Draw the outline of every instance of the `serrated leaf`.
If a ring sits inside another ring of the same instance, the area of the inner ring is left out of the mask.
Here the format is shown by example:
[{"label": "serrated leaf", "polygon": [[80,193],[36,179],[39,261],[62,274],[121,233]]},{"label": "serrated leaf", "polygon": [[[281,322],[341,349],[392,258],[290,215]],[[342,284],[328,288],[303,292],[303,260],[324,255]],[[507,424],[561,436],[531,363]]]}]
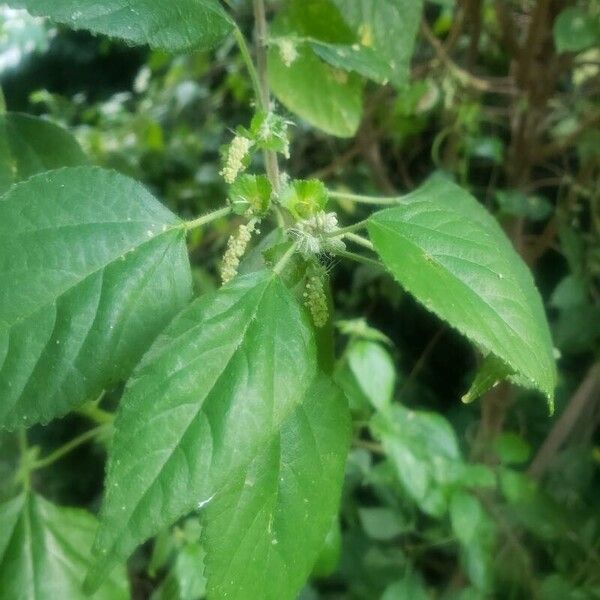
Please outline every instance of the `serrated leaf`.
[{"label": "serrated leaf", "polygon": [[206,559],[209,597],[235,600],[258,598],[265,600],[293,600],[298,594],[318,558],[338,507],[350,434],[350,421],[347,408],[339,389],[326,377],[320,376],[309,389],[304,400],[282,425],[281,432],[265,445],[254,461],[229,481],[227,486],[206,509],[204,539],[207,555]]},{"label": "serrated leaf", "polygon": [[120,38],[132,44],[141,45],[147,44],[154,48],[175,52],[196,49],[210,49],[220,42],[232,29],[233,23],[218,0],[178,0],[174,2],[167,0],[95,0],[91,2],[83,2],[79,0],[10,0],[6,3],[13,8],[25,8],[33,15],[44,16],[75,29],[84,29],[92,32]]},{"label": "serrated leaf", "polygon": [[0,194],[4,193],[11,185],[38,173],[63,167],[84,165],[88,163],[87,159],[76,140],[69,132],[47,120],[19,113],[7,113],[0,116]]},{"label": "serrated leaf", "polygon": [[410,63],[423,9],[423,0],[333,0],[346,21],[357,34],[360,45],[373,49],[388,65],[391,71],[390,81],[399,86],[404,86],[408,81]]},{"label": "serrated leaf", "polygon": [[477,344],[485,354],[491,353],[507,365],[507,369],[517,374],[518,383],[541,390],[552,405],[556,376],[552,343],[541,300],[530,273],[493,217],[467,192],[442,177],[434,177],[419,189],[405,197],[399,206],[376,213],[369,219],[369,233],[376,249],[387,267],[402,286],[432,311]]},{"label": "serrated leaf", "polygon": [[182,312],[159,337],[139,365],[122,398],[115,423],[115,433],[109,456],[105,498],[101,514],[101,524],[95,546],[99,560],[88,582],[92,588],[114,563],[129,555],[138,544],[194,509],[200,509],[219,492],[230,477],[252,461],[279,432],[281,426],[300,403],[316,369],[316,353],[313,331],[304,312],[280,279],[271,272],[264,271],[237,278],[215,293],[201,297]]},{"label": "serrated leaf", "polygon": [[[0,505],[0,596],[7,599],[38,600],[84,600],[89,597],[81,589],[86,570],[92,562],[91,547],[97,525],[96,520],[91,514],[79,509],[59,507],[34,494],[22,494],[17,497]],[[130,598],[125,568],[119,567],[92,598],[96,600],[126,600]]]},{"label": "serrated leaf", "polygon": [[0,420],[0,425],[11,428],[24,424],[47,421],[90,399],[95,399],[104,388],[125,379],[157,334],[185,304],[191,295],[191,277],[182,221],[158,202],[139,184],[117,173],[96,168],[68,168],[37,175],[12,187],[0,200]]},{"label": "serrated leaf", "polygon": [[461,400],[467,404],[475,401],[503,380],[515,374],[514,371],[505,363],[492,354],[489,354],[483,361],[468,391],[462,396]]},{"label": "serrated leaf", "polygon": [[[295,47],[295,60],[285,62],[277,45],[273,44],[268,52],[268,72],[270,85],[275,95],[288,109],[316,127],[332,135],[343,137],[351,137],[356,133],[362,116],[362,84],[358,76],[324,63],[309,46],[302,44]],[[328,2],[309,0],[294,0],[276,20],[272,28],[274,35],[286,37],[309,37],[329,43],[346,43],[352,40],[352,35],[344,25],[336,9]]]}]

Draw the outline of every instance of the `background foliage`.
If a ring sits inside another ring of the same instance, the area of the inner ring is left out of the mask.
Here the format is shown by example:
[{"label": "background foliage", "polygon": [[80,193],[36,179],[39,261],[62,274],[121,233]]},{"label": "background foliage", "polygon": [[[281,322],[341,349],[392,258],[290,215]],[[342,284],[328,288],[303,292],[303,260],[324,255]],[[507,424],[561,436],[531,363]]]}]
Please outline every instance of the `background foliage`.
[{"label": "background foliage", "polygon": [[[273,25],[274,36],[296,36],[300,55],[288,74],[279,45],[271,45],[270,72],[274,91],[293,120],[291,158],[284,167],[292,177],[319,177],[333,190],[394,195],[411,191],[435,171],[443,171],[473,193],[495,216],[534,273],[550,320],[560,375],[553,417],[536,394],[501,383],[476,404],[459,403],[478,368],[478,358],[467,342],[371,266],[334,265],[332,287],[336,310],[336,379],[349,399],[353,416],[353,436],[339,522],[334,523],[302,599],[538,598],[551,600],[600,598],[599,437],[600,351],[600,4],[595,0],[435,0],[425,2],[422,22],[416,2],[406,2],[405,19],[398,27],[419,30],[415,51],[389,43],[396,38],[395,22],[384,18],[373,31],[358,31],[384,50],[394,48],[393,66],[362,55],[347,74],[325,68],[318,57],[335,60],[337,44],[351,44],[364,2],[335,0],[323,16],[320,2],[286,2]],[[140,179],[178,215],[192,217],[219,206],[227,193],[219,173],[219,151],[238,124],[250,122],[252,89],[230,38],[213,51],[171,56],[68,30],[5,8],[0,21],[0,81],[9,109],[44,116],[73,130],[91,162]],[[194,600],[204,596],[202,535],[198,518],[190,517],[143,546],[128,563],[133,597]],[[102,489],[106,435],[34,474],[35,489],[56,503],[97,509]],[[221,255],[232,226],[219,223],[190,237],[194,291],[207,292],[217,287],[215,256]],[[42,457],[90,426],[85,411],[29,431],[30,443]],[[76,540],[89,538],[92,525],[84,515],[57,515],[39,497],[28,508],[38,524],[57,523]],[[11,498],[19,448],[15,435],[1,434],[0,495]],[[370,211],[346,198],[338,206],[349,221],[366,217]],[[247,2],[230,2],[243,28],[250,32],[253,18]],[[114,408],[122,390],[114,389],[103,400],[106,410]],[[0,590],[9,590],[9,574],[0,568]],[[119,585],[120,572],[107,585]]]}]

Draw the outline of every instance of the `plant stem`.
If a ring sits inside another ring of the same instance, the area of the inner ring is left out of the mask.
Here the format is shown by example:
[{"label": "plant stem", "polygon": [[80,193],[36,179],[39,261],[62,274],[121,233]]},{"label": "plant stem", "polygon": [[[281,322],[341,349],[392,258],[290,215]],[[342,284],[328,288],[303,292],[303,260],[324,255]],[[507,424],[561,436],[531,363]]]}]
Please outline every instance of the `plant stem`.
[{"label": "plant stem", "polygon": [[261,84],[244,35],[237,25],[234,30],[234,35],[243,59],[251,79],[258,106],[263,110],[268,111],[268,104],[264,104],[264,99]]},{"label": "plant stem", "polygon": [[29,491],[31,486],[30,475],[31,471],[26,430],[23,428],[18,431],[18,440],[20,456],[20,466],[19,473],[25,492]]},{"label": "plant stem", "polygon": [[297,242],[294,242],[277,263],[274,267],[273,272],[280,276],[283,270],[295,252],[297,248]]},{"label": "plant stem", "polygon": [[49,466],[73,450],[99,435],[104,432],[109,430],[111,426],[110,424],[103,424],[85,432],[73,439],[45,457],[35,461],[31,464],[29,466],[30,471],[44,468]]},{"label": "plant stem", "polygon": [[335,199],[345,199],[364,204],[375,205],[394,205],[398,204],[402,201],[402,197],[385,197],[369,196],[350,193],[342,192],[328,191],[329,196]]},{"label": "plant stem", "polygon": [[2,89],[0,86],[0,115],[4,115],[6,112],[6,103],[4,94]]},{"label": "plant stem", "polygon": [[113,424],[114,420],[114,415],[111,413],[98,407],[96,401],[80,407],[77,411],[78,413],[88,418],[99,425]]},{"label": "plant stem", "polygon": [[335,255],[345,258],[367,265],[371,266],[375,266],[384,269],[383,265],[377,260],[372,259],[349,251],[337,250],[335,253]]},{"label": "plant stem", "polygon": [[187,221],[184,224],[186,231],[189,231],[207,224],[213,221],[223,217],[227,215],[231,212],[231,208],[228,206],[209,213],[198,218],[193,220]]},{"label": "plant stem", "polygon": [[[253,0],[254,13],[256,30],[256,43],[257,67],[259,91],[259,103],[263,110],[269,111],[270,107],[270,95],[267,72],[267,58],[268,30],[264,0]],[[275,192],[279,193],[280,185],[279,167],[276,152],[265,150],[264,152],[266,171]]]},{"label": "plant stem", "polygon": [[340,228],[327,234],[326,233],[326,237],[339,237],[349,233],[354,232],[367,227],[368,220],[364,220],[343,228]]},{"label": "plant stem", "polygon": [[373,246],[372,242],[367,239],[353,233],[346,233],[343,237],[347,239],[370,250],[374,250],[374,246]]}]

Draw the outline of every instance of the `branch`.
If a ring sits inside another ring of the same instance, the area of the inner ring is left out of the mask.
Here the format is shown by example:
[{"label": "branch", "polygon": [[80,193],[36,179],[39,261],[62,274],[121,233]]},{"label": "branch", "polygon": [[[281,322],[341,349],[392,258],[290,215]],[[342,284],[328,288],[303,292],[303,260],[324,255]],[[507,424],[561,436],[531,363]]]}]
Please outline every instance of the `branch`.
[{"label": "branch", "polygon": [[600,362],[591,366],[586,376],[576,391],[570,399],[565,410],[553,427],[531,463],[528,472],[534,478],[541,478],[549,468],[557,454],[581,417],[586,407],[598,401],[600,393]]},{"label": "branch", "polygon": [[478,77],[472,74],[455,63],[447,53],[443,45],[432,32],[424,19],[421,24],[421,32],[425,38],[433,48],[439,60],[447,67],[450,72],[461,84],[479,91],[493,93],[511,95],[517,95],[518,91],[514,86],[510,78],[499,78],[495,79]]}]

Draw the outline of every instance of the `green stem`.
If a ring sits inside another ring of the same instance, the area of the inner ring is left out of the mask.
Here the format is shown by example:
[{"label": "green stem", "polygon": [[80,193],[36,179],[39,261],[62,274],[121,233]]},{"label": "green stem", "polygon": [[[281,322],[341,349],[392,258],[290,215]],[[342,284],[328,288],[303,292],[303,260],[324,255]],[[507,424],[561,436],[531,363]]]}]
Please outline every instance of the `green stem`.
[{"label": "green stem", "polygon": [[375,266],[383,269],[383,265],[378,261],[349,251],[338,250],[334,253],[338,256],[352,260],[359,263],[371,266]]},{"label": "green stem", "polygon": [[250,76],[257,102],[261,109],[267,111],[268,109],[268,104],[264,105],[264,99],[260,81],[247,43],[245,37],[237,25],[234,30],[234,35],[246,67]]},{"label": "green stem", "polygon": [[345,234],[344,238],[349,240],[370,250],[374,250],[374,247],[371,241],[360,236],[350,232]]},{"label": "green stem", "polygon": [[394,205],[398,204],[402,201],[402,197],[385,197],[369,196],[350,193],[342,192],[328,191],[329,196],[335,199],[344,199],[359,203],[373,205]]},{"label": "green stem", "polygon": [[46,468],[70,452],[99,435],[109,430],[111,426],[110,424],[103,424],[85,432],[70,441],[45,457],[35,461],[31,464],[29,466],[30,471]]},{"label": "green stem", "polygon": [[20,456],[20,464],[19,475],[25,491],[28,492],[31,487],[31,479],[30,475],[31,471],[31,466],[29,458],[29,454],[27,438],[27,434],[25,429],[20,429],[18,432],[18,440]]},{"label": "green stem", "polygon": [[231,212],[231,208],[229,206],[219,209],[193,220],[187,221],[183,224],[187,232],[191,230],[205,225],[213,221],[223,217],[227,215]]},{"label": "green stem", "polygon": [[[253,0],[254,13],[256,30],[256,42],[257,70],[259,90],[259,101],[262,108],[268,112],[270,109],[270,94],[267,71],[267,60],[268,30],[264,0]],[[266,171],[275,192],[278,193],[280,189],[280,179],[277,155],[274,151],[265,150],[264,152]]]},{"label": "green stem", "polygon": [[0,115],[4,115],[6,113],[6,109],[7,109],[5,97],[2,89],[0,86]]},{"label": "green stem", "polygon": [[325,237],[338,237],[343,236],[348,233],[351,233],[367,227],[368,220],[364,220],[343,228],[340,228],[332,232],[327,233]]},{"label": "green stem", "polygon": [[114,416],[113,414],[98,407],[95,402],[82,406],[76,411],[83,416],[87,417],[92,421],[99,425],[103,425],[112,424],[114,421]]},{"label": "green stem", "polygon": [[287,264],[295,252],[297,248],[297,242],[294,242],[277,263],[273,269],[274,273],[280,275]]}]

